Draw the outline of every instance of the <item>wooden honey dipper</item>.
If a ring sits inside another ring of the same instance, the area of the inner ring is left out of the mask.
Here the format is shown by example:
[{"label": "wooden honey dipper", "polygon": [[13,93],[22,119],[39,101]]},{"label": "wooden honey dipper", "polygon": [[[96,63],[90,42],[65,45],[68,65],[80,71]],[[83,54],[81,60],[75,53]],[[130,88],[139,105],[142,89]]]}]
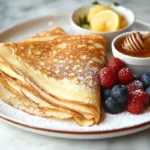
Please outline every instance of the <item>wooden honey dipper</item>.
[{"label": "wooden honey dipper", "polygon": [[136,33],[132,33],[126,37],[123,44],[123,48],[128,52],[133,53],[139,53],[144,51],[144,46],[145,48],[144,44],[144,41],[148,39],[149,37],[150,39],[150,32],[144,35],[140,35],[140,33],[138,32],[134,32]]}]

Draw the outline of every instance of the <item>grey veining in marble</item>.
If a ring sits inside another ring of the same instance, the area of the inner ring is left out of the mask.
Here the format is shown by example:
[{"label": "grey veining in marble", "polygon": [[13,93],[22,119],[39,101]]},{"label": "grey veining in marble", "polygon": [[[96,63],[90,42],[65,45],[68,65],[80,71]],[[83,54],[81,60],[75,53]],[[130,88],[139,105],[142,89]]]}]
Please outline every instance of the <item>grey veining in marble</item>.
[{"label": "grey veining in marble", "polygon": [[[136,133],[137,134],[121,137],[101,140],[92,140],[94,141],[86,140],[85,141],[79,140],[71,140],[55,138],[51,137],[47,137],[31,133],[21,130],[0,121],[0,149],[11,150],[58,150],[62,149],[69,150],[69,149],[76,150],[118,150],[118,149],[123,150],[150,150],[150,129],[142,132]],[[19,22],[27,20],[33,18],[50,14],[65,13],[69,13],[76,8],[82,5],[89,4],[94,0],[0,0],[0,31],[10,26]],[[150,23],[150,16],[149,18],[150,10],[150,0],[118,0],[118,2],[127,7],[133,10],[137,18],[141,19]],[[101,0],[101,2],[109,3],[114,0]]]}]

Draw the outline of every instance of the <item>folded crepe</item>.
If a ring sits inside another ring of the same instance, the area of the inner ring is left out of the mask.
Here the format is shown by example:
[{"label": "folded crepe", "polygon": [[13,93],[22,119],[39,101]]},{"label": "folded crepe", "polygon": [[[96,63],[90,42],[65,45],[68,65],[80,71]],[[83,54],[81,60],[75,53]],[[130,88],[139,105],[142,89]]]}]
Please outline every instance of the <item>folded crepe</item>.
[{"label": "folded crepe", "polygon": [[[0,62],[1,70],[2,70],[8,74],[10,75],[8,77],[5,73],[0,72],[0,79],[1,83],[0,84],[2,88],[3,86],[3,91],[0,91],[1,96],[0,96],[2,100],[6,102],[8,104],[16,108],[24,111],[33,115],[40,116],[48,118],[50,117],[54,117],[60,119],[68,119],[72,117],[73,116],[68,113],[64,112],[64,111],[61,107],[61,110],[57,108],[56,108],[42,100],[41,98],[37,97],[36,91],[32,88],[29,89],[29,86],[25,88],[23,88],[23,84],[24,83],[20,82],[22,86],[18,87],[19,81],[12,79],[10,76],[12,76],[13,77],[16,75],[18,77],[19,77],[17,74],[14,75],[14,73],[10,68],[8,64],[1,58],[0,57]],[[54,28],[40,33],[33,36],[25,40],[29,40],[33,38],[51,36],[55,35],[61,34],[59,35],[64,35],[66,34],[63,29],[60,28],[60,27],[56,27]],[[25,92],[26,92],[28,96],[29,97],[24,96],[26,95],[22,93]],[[18,97],[18,92],[20,93]],[[19,79],[21,80],[21,76]],[[13,87],[9,86],[12,85]],[[31,91],[32,89],[32,93]]]},{"label": "folded crepe", "polygon": [[[7,89],[10,91],[16,91],[12,94],[18,93],[20,94],[30,101],[37,103],[39,107],[46,107],[48,104],[49,111],[53,112],[53,108],[57,113],[62,113],[64,117],[60,118],[58,119],[67,118],[74,118],[77,123],[82,126],[87,125],[91,125],[98,124],[101,120],[100,93],[100,85],[98,77],[98,73],[103,66],[105,62],[105,38],[100,35],[78,35],[74,36],[64,35],[59,36],[49,37],[44,37],[34,38],[27,41],[16,43],[4,43],[0,44],[0,55],[1,59],[0,64],[2,75],[5,80]],[[46,103],[46,106],[40,106],[41,103]],[[56,117],[54,113],[50,116]]]},{"label": "folded crepe", "polygon": [[[1,100],[3,100],[3,101],[17,109],[19,109],[32,115],[48,118],[54,117],[60,119],[68,119],[72,117],[73,116],[69,114],[62,110],[59,110],[59,111],[53,107],[52,107],[47,103],[36,96],[38,94],[32,92],[28,89],[25,89],[27,93],[28,97],[27,98],[25,94],[23,94],[23,90],[24,90],[22,86],[19,87],[17,81],[16,81],[12,78],[8,77],[8,76],[1,72],[0,75],[0,89],[1,87],[0,96]],[[12,88],[9,84],[13,85],[13,87]],[[7,78],[7,83],[6,81]]]}]

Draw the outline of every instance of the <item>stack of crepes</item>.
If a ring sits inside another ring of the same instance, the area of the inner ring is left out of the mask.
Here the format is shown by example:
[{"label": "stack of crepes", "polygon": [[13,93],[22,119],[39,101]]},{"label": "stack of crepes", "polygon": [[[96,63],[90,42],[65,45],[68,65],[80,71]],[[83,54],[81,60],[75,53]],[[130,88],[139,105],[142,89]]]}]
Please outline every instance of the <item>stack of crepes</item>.
[{"label": "stack of crepes", "polygon": [[102,115],[100,103],[101,102],[100,91],[100,85],[98,75],[98,73],[105,63],[105,44],[106,42],[104,37],[100,35],[67,35],[61,28],[57,27],[52,30],[43,32],[21,42],[7,43],[1,43],[0,46],[0,99],[9,105],[32,115],[48,118],[68,119],[73,118],[80,126],[89,126],[97,124],[101,121]]}]

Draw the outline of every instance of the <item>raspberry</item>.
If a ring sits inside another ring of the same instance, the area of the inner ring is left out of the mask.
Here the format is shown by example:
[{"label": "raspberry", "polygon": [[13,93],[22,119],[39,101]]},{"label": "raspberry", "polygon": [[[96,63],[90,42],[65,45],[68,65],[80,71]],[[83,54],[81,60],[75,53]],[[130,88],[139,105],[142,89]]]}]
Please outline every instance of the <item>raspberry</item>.
[{"label": "raspberry", "polygon": [[106,67],[104,67],[100,72],[99,76],[100,78],[101,85],[106,88],[110,88],[114,86],[116,84],[117,80],[117,76],[115,72],[115,71],[110,68]]},{"label": "raspberry", "polygon": [[144,89],[143,83],[141,81],[137,80],[136,80],[132,82],[127,85],[128,91],[130,92],[140,89]]},{"label": "raspberry", "polygon": [[149,104],[149,97],[147,93],[141,89],[131,92],[134,96],[134,97],[138,97],[138,99],[142,102],[145,107],[147,107]]},{"label": "raspberry", "polygon": [[137,114],[142,113],[144,109],[144,107],[148,106],[149,101],[149,97],[144,91],[140,89],[141,90],[135,90],[137,91],[130,92],[127,102],[127,109],[130,113]]},{"label": "raspberry", "polygon": [[137,97],[135,98],[133,98],[130,94],[128,100],[127,104],[127,108],[128,112],[129,112],[133,114],[137,114],[142,113],[144,108],[143,109],[143,104],[141,102]]},{"label": "raspberry", "polygon": [[125,65],[119,58],[114,58],[110,59],[110,60],[107,65],[107,67],[108,67],[116,71],[117,72],[126,66]]},{"label": "raspberry", "polygon": [[118,79],[120,84],[124,84],[125,85],[129,83],[133,80],[133,75],[132,71],[128,68],[122,68],[118,73]]}]

